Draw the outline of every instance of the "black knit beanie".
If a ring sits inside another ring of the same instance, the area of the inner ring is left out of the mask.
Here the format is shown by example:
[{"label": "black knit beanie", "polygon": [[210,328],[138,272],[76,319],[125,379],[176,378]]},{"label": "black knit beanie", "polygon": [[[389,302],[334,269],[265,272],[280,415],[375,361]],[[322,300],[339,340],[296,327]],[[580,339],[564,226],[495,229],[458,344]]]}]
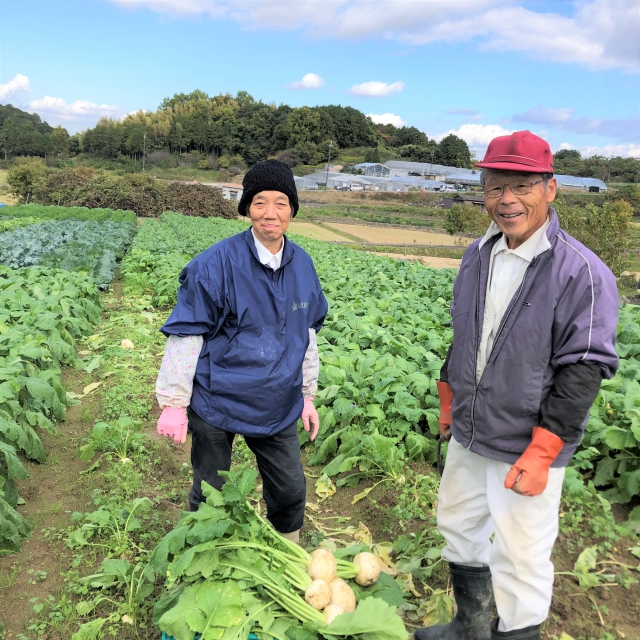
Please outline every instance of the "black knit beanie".
[{"label": "black knit beanie", "polygon": [[240,215],[247,216],[249,207],[255,195],[263,191],[278,191],[288,196],[292,211],[292,218],[296,215],[299,207],[298,196],[293,174],[288,165],[278,160],[271,159],[257,163],[248,171],[243,180],[243,193],[238,205],[238,211]]}]

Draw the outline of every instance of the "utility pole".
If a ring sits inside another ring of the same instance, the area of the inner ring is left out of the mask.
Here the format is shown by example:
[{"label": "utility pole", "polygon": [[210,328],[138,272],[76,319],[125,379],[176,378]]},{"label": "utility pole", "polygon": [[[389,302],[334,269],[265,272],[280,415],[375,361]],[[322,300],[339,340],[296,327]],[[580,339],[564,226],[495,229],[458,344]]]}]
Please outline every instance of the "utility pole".
[{"label": "utility pole", "polygon": [[329,148],[328,153],[328,158],[326,171],[326,175],[325,188],[328,189],[328,177],[330,162],[332,144],[332,140],[330,140]]},{"label": "utility pole", "polygon": [[612,154],[610,157],[610,159],[607,172],[607,177],[605,181],[610,181],[611,177],[611,171],[613,156],[613,151]]},{"label": "utility pole", "polygon": [[146,130],[143,135],[143,149],[142,168],[143,173],[145,170],[145,166],[146,146]]}]

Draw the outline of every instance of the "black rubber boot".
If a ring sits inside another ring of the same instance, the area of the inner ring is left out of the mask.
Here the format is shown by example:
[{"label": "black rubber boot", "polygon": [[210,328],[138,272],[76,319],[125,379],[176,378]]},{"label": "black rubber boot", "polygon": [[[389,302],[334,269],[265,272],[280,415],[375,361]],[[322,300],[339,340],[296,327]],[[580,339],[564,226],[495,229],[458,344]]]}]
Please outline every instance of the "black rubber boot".
[{"label": "black rubber boot", "polygon": [[503,639],[522,640],[539,640],[540,636],[541,625],[536,625],[520,629],[505,632],[497,631],[498,622],[498,618],[491,623],[491,640]]},{"label": "black rubber boot", "polygon": [[493,593],[490,569],[486,567],[476,567],[454,563],[449,563],[452,584],[457,607],[457,613],[454,619],[448,624],[418,629],[414,636],[415,640],[491,640],[490,622],[491,623]]}]

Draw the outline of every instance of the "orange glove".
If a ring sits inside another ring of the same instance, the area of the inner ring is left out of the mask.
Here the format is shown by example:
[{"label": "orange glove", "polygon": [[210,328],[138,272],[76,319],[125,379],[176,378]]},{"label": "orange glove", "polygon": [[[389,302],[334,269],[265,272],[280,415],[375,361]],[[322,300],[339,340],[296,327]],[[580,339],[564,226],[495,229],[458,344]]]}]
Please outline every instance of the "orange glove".
[{"label": "orange glove", "polygon": [[565,443],[560,437],[537,425],[533,429],[532,441],[508,472],[504,484],[505,488],[510,489],[521,495],[530,496],[540,495],[546,488],[548,480],[549,468],[564,447]]},{"label": "orange glove", "polygon": [[[439,425],[440,435],[446,437],[449,429],[452,423],[452,410],[453,392],[448,382],[436,381],[440,403]],[[450,431],[448,436],[447,441],[450,437]]]}]

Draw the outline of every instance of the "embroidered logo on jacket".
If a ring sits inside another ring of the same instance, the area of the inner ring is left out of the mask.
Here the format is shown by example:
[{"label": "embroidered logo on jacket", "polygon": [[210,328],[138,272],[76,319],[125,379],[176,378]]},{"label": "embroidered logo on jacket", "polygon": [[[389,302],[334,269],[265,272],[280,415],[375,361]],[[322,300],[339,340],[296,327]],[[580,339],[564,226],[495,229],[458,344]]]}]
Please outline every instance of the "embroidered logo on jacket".
[{"label": "embroidered logo on jacket", "polygon": [[292,312],[294,312],[300,309],[304,309],[308,308],[309,304],[308,302],[298,302],[292,304]]}]

